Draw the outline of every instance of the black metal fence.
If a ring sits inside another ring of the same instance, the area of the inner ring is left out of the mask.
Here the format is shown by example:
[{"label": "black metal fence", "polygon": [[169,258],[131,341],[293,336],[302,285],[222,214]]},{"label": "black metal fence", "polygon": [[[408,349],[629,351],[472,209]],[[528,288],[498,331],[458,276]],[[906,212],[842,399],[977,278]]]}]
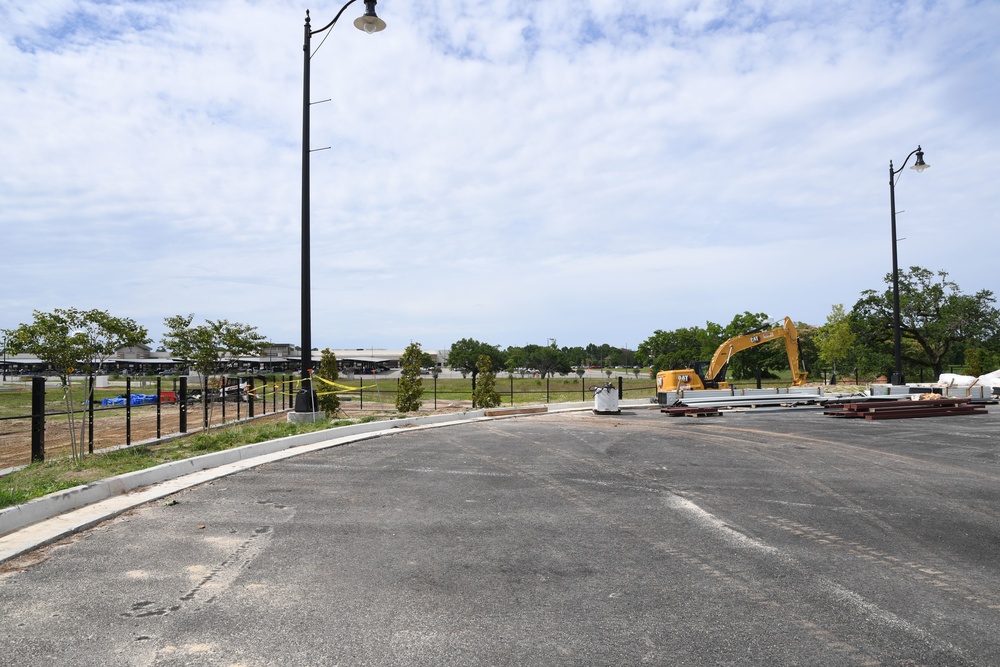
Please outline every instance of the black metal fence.
[{"label": "black metal fence", "polygon": [[[21,396],[22,413],[13,415],[10,408],[0,410],[0,470],[69,454],[74,445],[82,452],[158,441],[220,425],[291,411],[299,380],[293,376],[252,376],[225,377],[208,391],[208,400],[202,400],[203,387],[184,376],[152,380],[154,392],[148,393],[146,383],[137,384],[127,377],[123,387],[95,389],[93,377],[86,379],[84,389],[72,401],[83,406],[71,414],[64,402],[52,400],[51,388],[47,403],[45,377],[30,377],[30,413]],[[613,386],[616,379],[619,398],[650,398],[655,396],[655,385],[649,379],[615,378],[518,378],[511,376],[497,379],[495,387],[504,406],[593,400],[595,387]],[[399,380],[378,381],[368,377],[337,381],[343,415],[394,413]],[[472,409],[474,385],[470,379],[423,378],[422,412]],[[323,388],[318,382],[315,387],[322,393]]]},{"label": "black metal fence", "polygon": [[[620,398],[655,399],[655,381],[645,378],[626,378],[619,376],[607,379],[554,377],[538,378],[521,378],[510,375],[496,380],[495,388],[503,406],[530,405],[587,401],[594,401],[594,388],[609,386],[616,387]],[[341,408],[348,416],[355,411],[393,411],[398,393],[398,380],[379,383],[366,379],[337,381],[342,385],[351,389],[335,392],[341,395]],[[422,411],[436,411],[475,408],[473,398],[474,386],[471,379],[454,379],[423,378]]]},{"label": "black metal fence", "polygon": [[[112,397],[98,398],[99,392],[95,391],[93,376],[86,379],[85,399],[80,410],[69,411],[61,400],[59,409],[51,409],[52,402],[47,402],[46,377],[30,377],[30,414],[6,414],[12,410],[4,410],[0,417],[0,469],[25,464],[26,443],[30,440],[30,462],[45,461],[47,440],[52,441],[56,455],[64,453],[77,440],[80,451],[94,452],[96,447],[131,446],[136,439],[146,442],[185,434],[213,426],[237,422],[286,411],[291,408],[290,392],[285,388],[292,382],[284,377],[269,379],[263,376],[224,378],[221,386],[209,391],[206,400],[202,400],[202,387],[189,387],[188,378],[182,376],[171,381],[170,387],[165,389],[162,377],[155,380],[155,393],[134,392],[132,379],[126,378],[123,391]],[[80,400],[79,395],[69,399],[74,404]]]}]

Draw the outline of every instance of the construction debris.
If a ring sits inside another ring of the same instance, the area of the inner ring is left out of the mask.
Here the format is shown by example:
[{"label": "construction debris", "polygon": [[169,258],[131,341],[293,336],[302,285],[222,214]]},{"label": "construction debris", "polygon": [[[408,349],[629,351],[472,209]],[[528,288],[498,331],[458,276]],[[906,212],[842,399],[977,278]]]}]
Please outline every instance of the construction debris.
[{"label": "construction debris", "polygon": [[690,417],[699,417],[722,416],[718,406],[704,407],[694,407],[680,406],[661,409],[661,412],[673,417],[683,416]]},{"label": "construction debris", "polygon": [[974,403],[968,398],[946,398],[936,397],[925,400],[904,400],[846,403],[841,407],[824,411],[824,415],[845,418],[861,418],[871,420],[951,416],[981,414],[988,414],[985,405]]}]

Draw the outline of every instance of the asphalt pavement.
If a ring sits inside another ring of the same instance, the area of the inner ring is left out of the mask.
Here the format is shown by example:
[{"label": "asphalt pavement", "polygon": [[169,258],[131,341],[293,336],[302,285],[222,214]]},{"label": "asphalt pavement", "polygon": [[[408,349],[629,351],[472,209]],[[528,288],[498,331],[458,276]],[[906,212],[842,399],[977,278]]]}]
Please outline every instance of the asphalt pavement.
[{"label": "asphalt pavement", "polygon": [[670,418],[654,410],[624,410],[621,416],[554,413],[399,432],[278,461],[178,492],[6,563],[0,568],[0,665],[81,665],[680,665],[1000,665],[1000,463],[1000,410],[987,415],[890,421],[838,420],[807,409],[730,412],[719,418]]}]

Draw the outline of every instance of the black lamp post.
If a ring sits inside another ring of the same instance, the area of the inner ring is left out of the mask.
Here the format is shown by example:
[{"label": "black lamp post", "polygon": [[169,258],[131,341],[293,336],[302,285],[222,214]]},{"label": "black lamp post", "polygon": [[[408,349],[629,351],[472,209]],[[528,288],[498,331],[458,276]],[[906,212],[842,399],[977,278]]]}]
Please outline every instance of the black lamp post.
[{"label": "black lamp post", "polygon": [[[304,34],[303,125],[302,156],[301,241],[301,387],[296,396],[294,410],[299,413],[311,413],[317,410],[316,396],[311,383],[312,360],[311,348],[310,225],[310,89],[311,36],[326,32],[335,25],[346,8],[357,0],[349,0],[328,24],[317,30],[312,30],[308,9],[305,17]],[[374,13],[377,0],[365,0],[366,13],[353,22],[358,29],[370,34],[384,30],[387,24]]]},{"label": "black lamp post", "polygon": [[905,167],[910,158],[916,155],[916,162],[911,168],[919,173],[930,166],[924,162],[924,155],[920,145],[907,156],[903,164],[898,170],[894,170],[892,161],[890,159],[889,170],[890,202],[891,214],[892,268],[893,294],[893,310],[894,358],[894,372],[891,379],[891,384],[897,386],[905,384],[902,368],[901,349],[901,335],[897,249],[896,216],[894,189],[896,177]]}]

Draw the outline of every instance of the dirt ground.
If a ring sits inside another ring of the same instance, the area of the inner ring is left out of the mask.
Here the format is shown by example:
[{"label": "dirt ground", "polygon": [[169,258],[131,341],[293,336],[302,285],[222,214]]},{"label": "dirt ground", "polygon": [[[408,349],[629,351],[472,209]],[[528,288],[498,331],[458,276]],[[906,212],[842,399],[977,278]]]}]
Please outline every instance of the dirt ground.
[{"label": "dirt ground", "polygon": [[[132,407],[129,426],[126,422],[125,409],[99,413],[93,424],[93,447],[94,451],[117,446],[146,442],[157,439],[157,415],[155,406]],[[0,471],[30,463],[31,451],[31,419],[0,420]],[[46,419],[45,440],[45,459],[71,455],[71,442],[69,422],[64,416]],[[337,418],[358,419],[365,416],[396,416],[393,405],[366,401],[362,412],[356,402],[346,401]],[[164,438],[179,434],[179,412],[178,405],[160,405],[159,436]],[[458,412],[471,409],[471,401],[437,400],[437,410],[429,409],[410,414],[412,416]],[[280,403],[276,406],[267,405],[265,415],[259,402],[255,408],[255,423],[287,420],[287,411],[282,411]],[[201,430],[204,422],[201,405],[188,405],[187,433],[195,433]],[[87,426],[82,420],[87,416],[81,411],[75,418],[75,433],[80,447],[81,424],[83,429],[82,447],[89,449]],[[224,424],[221,404],[216,404],[211,411],[211,424],[215,426]],[[237,416],[236,403],[226,403],[225,423],[233,423]],[[245,420],[247,416],[247,404],[241,404],[239,414],[240,419]],[[434,404],[425,401],[425,407],[432,408]]]}]

